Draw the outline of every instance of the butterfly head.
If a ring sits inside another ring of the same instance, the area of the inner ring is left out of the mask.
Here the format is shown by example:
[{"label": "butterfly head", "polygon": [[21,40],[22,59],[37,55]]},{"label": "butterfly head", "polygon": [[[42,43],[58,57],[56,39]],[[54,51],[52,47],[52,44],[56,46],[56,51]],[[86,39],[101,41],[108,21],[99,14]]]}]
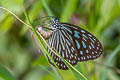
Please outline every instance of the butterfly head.
[{"label": "butterfly head", "polygon": [[53,17],[51,19],[51,23],[48,25],[50,25],[50,29],[54,30],[52,31],[59,29],[59,22],[57,18]]},{"label": "butterfly head", "polygon": [[39,25],[43,27],[47,28],[53,31],[55,31],[60,28],[60,25],[58,24],[60,24],[57,18],[56,18],[52,16],[47,16],[49,17],[44,17],[40,18],[41,22]]},{"label": "butterfly head", "polygon": [[51,19],[54,24],[58,24],[59,22],[57,18],[53,17]]}]

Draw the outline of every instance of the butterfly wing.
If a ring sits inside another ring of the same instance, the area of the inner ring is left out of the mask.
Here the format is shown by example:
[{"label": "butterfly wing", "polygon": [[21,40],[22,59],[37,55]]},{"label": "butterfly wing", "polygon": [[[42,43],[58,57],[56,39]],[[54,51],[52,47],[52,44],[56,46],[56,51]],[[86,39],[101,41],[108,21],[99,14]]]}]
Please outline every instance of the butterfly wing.
[{"label": "butterfly wing", "polygon": [[[74,46],[73,41],[72,41],[68,38],[72,38],[66,33],[67,32],[63,29],[59,30],[58,30],[54,32],[53,32],[52,36],[49,38],[48,43],[50,47],[54,50],[58,50],[56,51],[66,60],[71,64],[73,65],[77,64],[77,55],[76,54],[78,53],[76,47],[75,49],[75,44]],[[64,69],[62,70],[68,69],[64,62],[57,56],[48,48],[48,51],[56,64],[59,68],[60,69]],[[49,57],[47,55],[48,59],[48,60],[50,63],[50,64],[54,65],[53,64]]]},{"label": "butterfly wing", "polygon": [[78,55],[77,60],[80,61],[85,61],[95,59],[99,57],[102,53],[103,52],[103,48],[99,40],[93,35],[87,31],[83,29],[82,29],[79,27],[69,24],[65,23],[61,23],[64,27],[65,29],[72,38],[73,40],[74,45],[76,45],[75,48],[77,49]]},{"label": "butterfly wing", "polygon": [[[79,61],[85,61],[94,59],[98,57],[102,54],[103,50],[102,46],[99,40],[97,40],[97,38],[90,33],[85,30],[73,25],[65,23],[60,23],[61,28],[55,31],[49,39],[48,42],[49,46],[54,50],[57,50],[61,56],[71,64],[74,66]],[[59,68],[64,70],[68,69],[64,62],[58,57],[48,48],[48,51],[56,64]],[[47,56],[48,57],[48,61],[53,65],[53,64],[49,57]]]}]

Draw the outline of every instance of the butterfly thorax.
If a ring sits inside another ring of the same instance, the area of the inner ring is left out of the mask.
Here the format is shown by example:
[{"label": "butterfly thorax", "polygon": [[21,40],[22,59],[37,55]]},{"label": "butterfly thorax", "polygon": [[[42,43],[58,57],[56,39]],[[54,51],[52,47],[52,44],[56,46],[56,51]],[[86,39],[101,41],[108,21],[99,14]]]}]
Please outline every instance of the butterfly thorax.
[{"label": "butterfly thorax", "polygon": [[51,29],[52,31],[61,30],[62,28],[61,22],[60,24],[58,21],[58,20],[53,20],[53,22],[48,25],[50,26],[49,29]]}]

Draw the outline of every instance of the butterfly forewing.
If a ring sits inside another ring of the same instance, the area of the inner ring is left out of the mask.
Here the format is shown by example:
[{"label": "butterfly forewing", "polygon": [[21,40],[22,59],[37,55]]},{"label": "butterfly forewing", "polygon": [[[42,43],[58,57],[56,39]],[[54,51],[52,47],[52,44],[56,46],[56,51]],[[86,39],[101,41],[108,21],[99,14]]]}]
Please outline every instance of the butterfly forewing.
[{"label": "butterfly forewing", "polygon": [[[103,49],[101,44],[97,38],[90,33],[85,30],[73,25],[65,23],[61,23],[59,24],[60,28],[53,32],[52,36],[49,38],[48,43],[50,47],[54,50],[58,50],[56,51],[66,60],[71,64],[74,66],[79,61],[85,61],[94,59],[98,57],[102,54]],[[64,70],[67,69],[68,69],[64,62],[58,57],[48,48],[48,51],[56,64],[59,68]],[[48,60],[53,66],[53,64],[49,57],[48,56]]]},{"label": "butterfly forewing", "polygon": [[75,48],[76,48],[78,53],[76,53],[80,56],[77,57],[78,61],[85,61],[94,59],[98,57],[102,54],[103,50],[102,46],[100,42],[97,38],[87,31],[76,26],[70,24],[62,23],[62,25],[63,25],[65,29],[72,38],[73,40],[74,45],[76,45]]}]

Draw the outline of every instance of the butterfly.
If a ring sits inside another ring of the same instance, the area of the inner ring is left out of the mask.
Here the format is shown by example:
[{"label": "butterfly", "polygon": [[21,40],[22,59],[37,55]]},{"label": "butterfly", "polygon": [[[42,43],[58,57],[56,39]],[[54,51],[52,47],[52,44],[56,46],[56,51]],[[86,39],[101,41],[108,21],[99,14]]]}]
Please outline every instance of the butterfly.
[{"label": "butterfly", "polygon": [[[57,50],[58,53],[66,60],[72,65],[74,66],[75,65],[79,62],[91,60],[98,58],[102,54],[103,50],[102,44],[100,42],[96,37],[89,32],[79,27],[68,23],[64,23],[60,22],[56,18],[52,17],[50,21],[51,22],[43,23],[48,25],[50,30],[51,30],[51,34],[50,32],[47,32],[43,31],[41,26],[40,25],[36,27],[37,32],[42,35],[45,36],[49,35],[48,38],[48,44],[53,50]],[[63,62],[61,58],[60,58],[56,55],[48,48],[47,47],[48,52],[53,59],[55,63],[58,67],[58,68],[63,70],[67,70],[68,68],[64,62]],[[49,63],[53,65],[54,67],[54,65],[51,59],[47,56]]]}]

